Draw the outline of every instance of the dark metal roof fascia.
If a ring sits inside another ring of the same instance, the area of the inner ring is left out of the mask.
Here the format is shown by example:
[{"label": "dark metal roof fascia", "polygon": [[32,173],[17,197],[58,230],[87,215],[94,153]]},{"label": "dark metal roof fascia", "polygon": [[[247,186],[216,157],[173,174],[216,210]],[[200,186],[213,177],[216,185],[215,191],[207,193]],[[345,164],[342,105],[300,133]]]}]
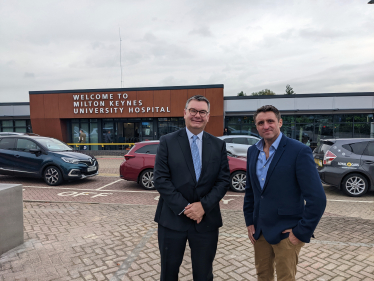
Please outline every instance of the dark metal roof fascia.
[{"label": "dark metal roof fascia", "polygon": [[224,88],[224,84],[213,84],[211,85],[203,85],[181,86],[173,86],[155,87],[151,87],[129,88],[119,88],[97,89],[88,89],[66,90],[62,90],[40,91],[29,91],[29,94],[51,94],[72,93],[77,93],[98,92],[114,92],[135,91],[144,91],[165,90],[174,90],[193,89],[197,89],[218,88]]},{"label": "dark metal roof fascia", "polygon": [[300,98],[321,97],[334,97],[355,96],[374,96],[374,92],[349,92],[347,93],[330,93],[310,94],[305,94],[285,95],[270,95],[250,96],[226,96],[225,95],[224,100],[233,100],[252,99],[266,99],[287,98]]},{"label": "dark metal roof fascia", "polygon": [[0,103],[0,106],[15,106],[26,105],[30,105],[30,103],[28,102],[12,102],[8,103]]}]

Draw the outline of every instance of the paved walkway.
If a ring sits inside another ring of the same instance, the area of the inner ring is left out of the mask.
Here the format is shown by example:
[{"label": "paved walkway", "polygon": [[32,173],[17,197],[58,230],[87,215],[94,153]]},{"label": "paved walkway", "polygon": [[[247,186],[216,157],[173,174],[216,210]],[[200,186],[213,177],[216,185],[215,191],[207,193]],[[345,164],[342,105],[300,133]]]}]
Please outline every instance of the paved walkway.
[{"label": "paved walkway", "polygon": [[[41,181],[0,176],[0,182],[20,182],[26,186],[24,193],[28,199],[24,203],[25,243],[18,247],[0,256],[0,280],[108,280],[112,281],[127,280],[159,280],[160,267],[157,240],[157,224],[152,222],[157,202],[157,193],[142,190],[137,184],[118,180],[118,159],[99,158],[101,176],[77,183],[71,183],[55,188],[50,188]],[[327,209],[315,233],[316,239],[302,248],[298,269],[297,280],[374,280],[374,192],[358,199],[345,196],[334,188],[325,187],[328,200]],[[224,198],[235,199],[225,204],[221,202],[224,225],[221,229],[217,253],[214,265],[215,280],[256,280],[253,257],[253,249],[247,237],[241,207],[243,194],[230,193]],[[190,252],[187,246],[180,273],[180,280],[192,280],[190,256]],[[74,196],[85,191],[81,189],[90,189],[91,194]],[[61,192],[77,192],[72,195],[60,196]],[[114,193],[107,196],[94,196],[100,193]]]}]

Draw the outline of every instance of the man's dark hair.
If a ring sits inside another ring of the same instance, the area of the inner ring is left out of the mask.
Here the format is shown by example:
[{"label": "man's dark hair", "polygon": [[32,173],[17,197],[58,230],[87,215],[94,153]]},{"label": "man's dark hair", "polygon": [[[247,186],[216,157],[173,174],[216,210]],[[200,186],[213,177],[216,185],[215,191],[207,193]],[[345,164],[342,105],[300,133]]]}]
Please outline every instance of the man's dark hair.
[{"label": "man's dark hair", "polygon": [[188,103],[189,105],[190,101],[194,100],[201,101],[205,101],[207,103],[208,107],[208,113],[210,110],[210,104],[209,100],[205,97],[200,95],[196,95],[188,99],[186,103],[185,108],[186,110],[188,107]]},{"label": "man's dark hair", "polygon": [[281,115],[278,109],[272,105],[265,105],[257,109],[253,117],[253,119],[256,125],[256,118],[259,113],[264,112],[273,112],[278,120],[278,122],[281,118]]}]

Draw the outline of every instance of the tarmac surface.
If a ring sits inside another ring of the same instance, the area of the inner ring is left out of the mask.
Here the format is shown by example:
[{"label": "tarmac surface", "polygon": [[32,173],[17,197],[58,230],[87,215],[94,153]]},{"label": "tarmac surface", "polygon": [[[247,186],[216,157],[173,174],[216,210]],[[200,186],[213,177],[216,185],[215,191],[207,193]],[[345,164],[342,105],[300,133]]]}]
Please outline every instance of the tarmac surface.
[{"label": "tarmac surface", "polygon": [[[114,156],[97,157],[100,167],[98,176],[77,182],[67,182],[57,187],[49,187],[43,180],[5,176],[0,176],[0,183],[17,183],[23,185],[24,211],[24,231],[25,243],[7,252],[0,256],[0,280],[111,280],[159,280],[160,262],[157,239],[157,225],[153,220],[159,195],[157,191],[144,190],[136,183],[119,179],[119,166],[123,158]],[[315,239],[302,248],[299,260],[297,280],[374,280],[374,191],[370,192],[363,197],[355,198],[345,196],[342,192],[332,187],[324,186],[328,201],[326,210],[315,232]],[[257,280],[254,267],[253,248],[249,241],[242,212],[243,194],[229,191],[221,202],[221,207],[224,225],[220,230],[219,242],[214,265],[214,280]],[[192,280],[190,253],[187,245],[184,259],[180,271],[180,280]]]}]

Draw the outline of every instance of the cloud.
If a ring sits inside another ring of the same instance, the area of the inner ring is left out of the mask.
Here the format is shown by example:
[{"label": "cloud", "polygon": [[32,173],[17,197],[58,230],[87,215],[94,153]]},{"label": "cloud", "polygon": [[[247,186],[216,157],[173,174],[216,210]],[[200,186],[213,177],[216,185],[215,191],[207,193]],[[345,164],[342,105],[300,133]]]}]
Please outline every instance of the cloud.
[{"label": "cloud", "polygon": [[[122,78],[124,87],[141,87],[171,85],[224,84],[226,95],[235,95],[242,90],[249,93],[267,88],[279,94],[284,92],[286,84],[290,84],[298,94],[324,92],[373,91],[374,82],[369,73],[374,73],[372,50],[374,46],[372,12],[370,5],[358,0],[332,1],[317,0],[310,1],[285,0],[281,2],[264,0],[239,0],[232,2],[218,0],[196,1],[158,1],[156,6],[151,0],[76,1],[70,0],[55,2],[40,0],[28,1],[21,0],[2,2],[0,12],[0,102],[29,101],[28,91],[55,89],[85,89],[119,87],[121,83],[120,61],[122,65]],[[120,34],[122,39],[120,53]]]},{"label": "cloud", "polygon": [[35,78],[35,74],[33,73],[25,72],[24,74],[24,78]]},{"label": "cloud", "polygon": [[199,35],[205,37],[213,37],[213,35],[209,29],[210,28],[206,26],[202,26],[198,28],[195,28],[189,32],[189,34],[194,35],[194,34]]}]

